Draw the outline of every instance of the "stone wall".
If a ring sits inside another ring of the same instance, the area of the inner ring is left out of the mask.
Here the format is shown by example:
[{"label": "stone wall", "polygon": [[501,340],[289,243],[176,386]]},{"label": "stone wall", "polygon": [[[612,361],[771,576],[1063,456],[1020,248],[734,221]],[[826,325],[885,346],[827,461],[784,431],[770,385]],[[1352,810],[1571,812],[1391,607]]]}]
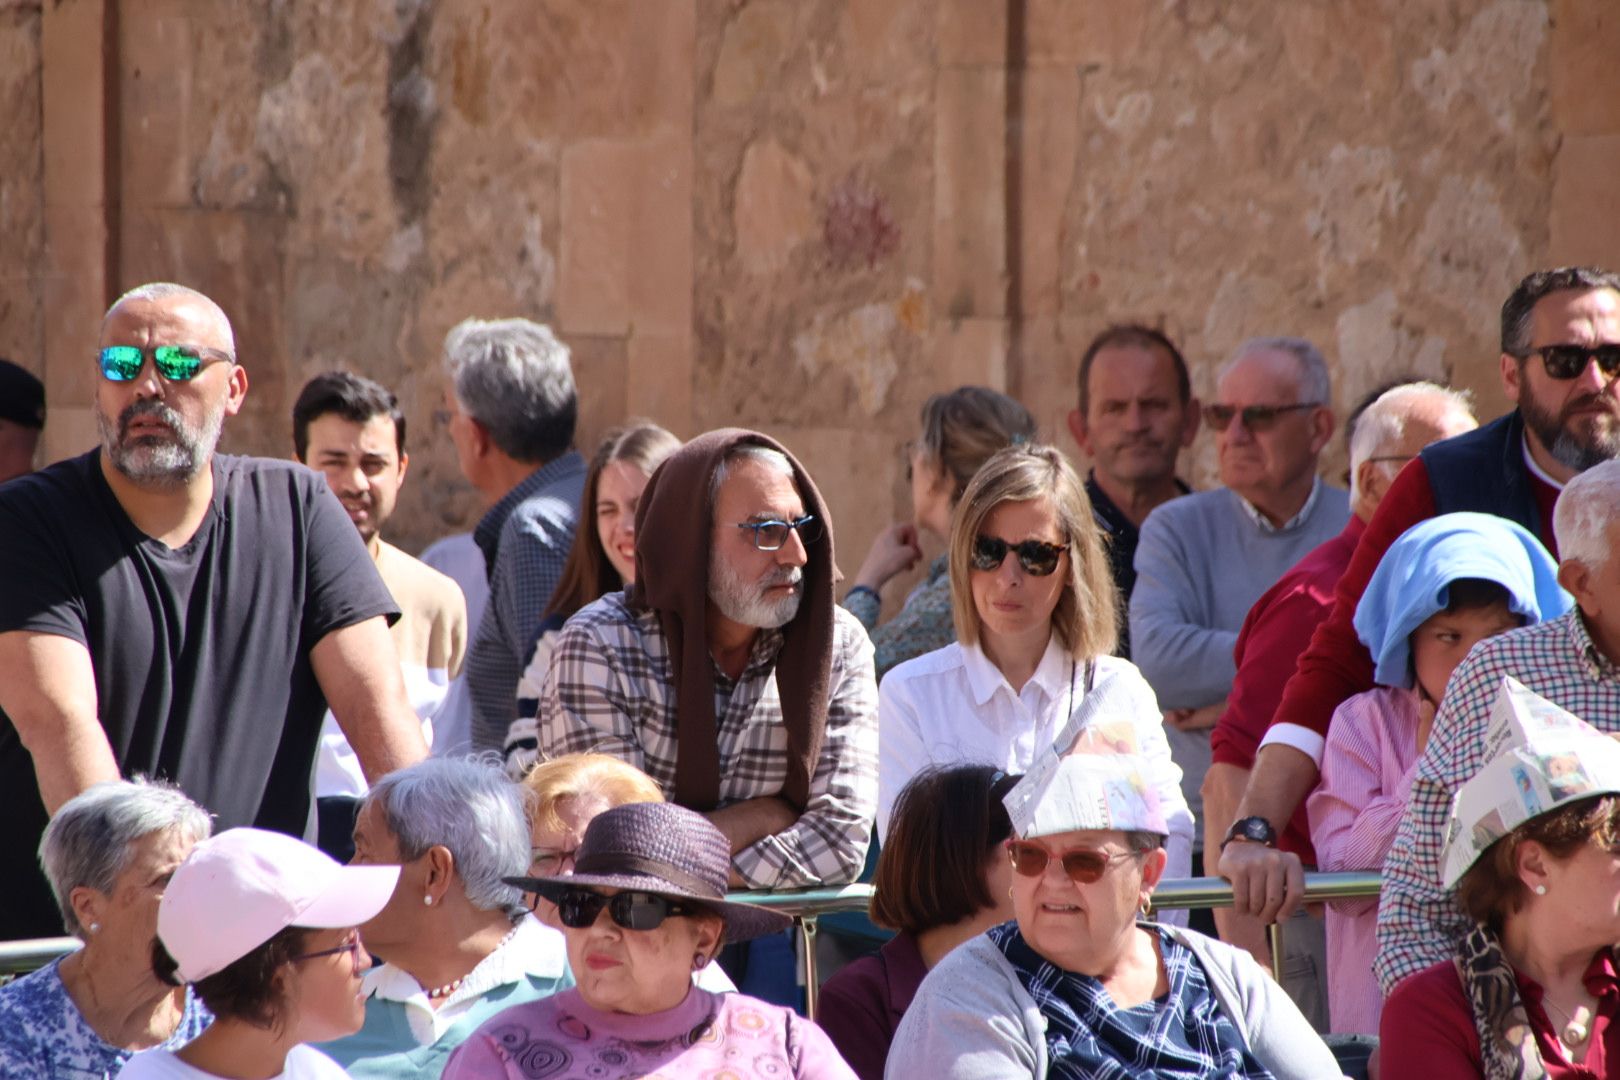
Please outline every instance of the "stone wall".
[{"label": "stone wall", "polygon": [[[1186,345],[1201,393],[1226,352],[1251,333],[1304,333],[1331,357],[1341,406],[1396,371],[1442,376],[1475,389],[1484,412],[1499,411],[1493,324],[1504,293],[1526,268],[1571,259],[1620,263],[1620,82],[1620,15],[1610,0],[522,0],[193,2],[187,0],[0,2],[0,277],[0,350],[45,367],[52,400],[51,456],[78,451],[90,436],[88,342],[105,300],[140,280],[175,277],[215,294],[235,318],[253,384],[246,413],[226,429],[230,449],[285,453],[289,402],[308,374],[343,363],[395,386],[412,420],[413,465],[394,533],[409,548],[474,520],[478,507],[433,416],[439,406],[438,343],[460,317],[520,314],[553,322],[574,348],[584,403],[583,445],[623,415],[651,415],[683,434],[730,422],[768,428],[805,457],[833,506],[847,570],[879,527],[908,506],[899,451],[927,394],[969,381],[1003,388],[1028,402],[1061,446],[1078,351],[1110,319],[1159,321]],[[1195,483],[1213,481],[1212,444],[1202,436],[1183,464]]]}]

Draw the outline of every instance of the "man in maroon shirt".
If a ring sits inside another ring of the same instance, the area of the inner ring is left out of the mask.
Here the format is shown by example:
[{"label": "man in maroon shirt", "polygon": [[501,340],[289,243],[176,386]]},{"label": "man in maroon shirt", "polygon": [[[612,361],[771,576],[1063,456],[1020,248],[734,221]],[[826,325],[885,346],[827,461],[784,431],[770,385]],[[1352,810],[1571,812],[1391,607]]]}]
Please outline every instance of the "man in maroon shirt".
[{"label": "man in maroon shirt", "polygon": [[1233,882],[1235,910],[1268,922],[1297,908],[1303,887],[1301,858],[1276,847],[1276,837],[1319,778],[1318,760],[1331,714],[1341,701],[1372,686],[1372,664],[1352,625],[1356,605],[1382,554],[1408,527],[1437,514],[1465,510],[1495,513],[1531,528],[1552,550],[1551,509],[1564,482],[1591,465],[1620,456],[1620,405],[1614,385],[1620,374],[1620,276],[1599,269],[1577,267],[1535,272],[1523,279],[1503,305],[1499,367],[1505,392],[1518,408],[1476,431],[1431,446],[1402,470],[1368,525],[1338,585],[1332,615],[1318,627],[1291,680],[1259,752],[1219,862],[1219,873]]},{"label": "man in maroon shirt", "polygon": [[[1332,609],[1335,585],[1348,566],[1359,539],[1402,466],[1429,444],[1478,427],[1465,394],[1428,382],[1410,382],[1383,389],[1351,419],[1350,456],[1351,517],[1342,533],[1305,556],[1256,602],[1243,624],[1234,651],[1238,671],[1226,706],[1212,737],[1213,763],[1204,780],[1206,851],[1216,851],[1232,823],[1259,744],[1312,632]],[[1322,964],[1311,965],[1313,933],[1320,943],[1322,926],[1317,919],[1312,925],[1286,933],[1285,984],[1310,1019],[1312,1001],[1323,1003],[1322,1020],[1326,1021]],[[1224,940],[1248,948],[1263,963],[1269,963],[1263,923],[1227,910],[1217,910],[1216,921]],[[1302,805],[1279,838],[1279,847],[1313,866],[1315,861]],[[1303,992],[1297,994],[1288,975],[1296,968]]]}]

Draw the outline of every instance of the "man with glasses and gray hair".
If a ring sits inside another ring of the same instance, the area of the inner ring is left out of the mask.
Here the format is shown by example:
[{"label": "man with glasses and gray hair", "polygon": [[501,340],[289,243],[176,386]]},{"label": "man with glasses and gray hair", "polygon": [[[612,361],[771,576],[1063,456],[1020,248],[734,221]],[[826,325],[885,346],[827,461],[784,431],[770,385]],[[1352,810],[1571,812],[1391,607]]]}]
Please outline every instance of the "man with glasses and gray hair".
[{"label": "man with glasses and gray hair", "polygon": [[858,620],[834,603],[835,570],[830,524],[820,495],[804,470],[775,441],[754,432],[726,429],[699,436],[666,460],[644,490],[637,516],[637,535],[659,540],[637,546],[635,585],[586,606],[563,627],[542,693],[539,716],[540,750],[548,756],[587,751],[610,753],[645,771],[672,801],[707,814],[726,836],[732,848],[732,886],[761,890],[852,882],[862,869],[876,805],[877,704],[872,645]]},{"label": "man with glasses and gray hair", "polygon": [[322,478],[294,463],[215,454],[223,421],[240,410],[249,386],[229,321],[215,301],[183,285],[155,284],[138,287],[112,304],[101,326],[93,400],[101,447],[6,484],[0,491],[0,563],[7,568],[0,606],[0,775],[8,826],[0,837],[0,937],[41,937],[61,925],[32,855],[49,814],[92,784],[139,772],[171,780],[227,827],[252,825],[312,838],[311,774],[322,716],[329,706],[370,780],[426,755],[421,729],[409,703],[388,624],[400,614],[357,532]]},{"label": "man with glasses and gray hair", "polygon": [[449,331],[444,345],[445,397],[450,432],[462,471],[489,506],[472,534],[484,557],[491,591],[466,659],[466,677],[472,700],[471,741],[474,750],[500,750],[512,721],[517,719],[517,684],[538,638],[543,615],[561,575],[576,529],[586,473],[586,462],[573,446],[579,404],[568,349],[548,328],[522,318],[493,321],[467,319]]},{"label": "man with glasses and gray hair", "polygon": [[1521,280],[1502,306],[1499,366],[1504,391],[1517,408],[1472,432],[1431,445],[1401,471],[1370,521],[1337,588],[1333,613],[1316,630],[1260,747],[1234,826],[1234,840],[1221,855],[1220,872],[1234,883],[1235,910],[1270,921],[1297,908],[1304,884],[1299,858],[1275,848],[1275,836],[1316,784],[1329,720],[1340,702],[1372,687],[1373,664],[1352,623],[1356,606],[1384,552],[1409,527],[1438,514],[1469,511],[1495,514],[1522,525],[1559,555],[1552,510],[1564,485],[1589,468],[1620,456],[1620,398],[1614,387],[1620,375],[1620,275],[1590,266],[1535,271]]},{"label": "man with glasses and gray hair", "polygon": [[1319,459],[1334,430],[1329,374],[1323,355],[1303,338],[1256,338],[1241,345],[1218,373],[1214,400],[1204,407],[1205,424],[1215,432],[1222,487],[1168,501],[1156,508],[1144,522],[1136,555],[1137,581],[1130,606],[1133,657],[1166,711],[1166,731],[1174,760],[1182,768],[1184,795],[1198,820],[1195,835],[1195,874],[1203,836],[1202,782],[1211,761],[1210,733],[1225,705],[1235,674],[1233,651],[1241,625],[1255,601],[1308,552],[1340,533],[1350,516],[1346,492],[1326,485],[1317,474]]}]

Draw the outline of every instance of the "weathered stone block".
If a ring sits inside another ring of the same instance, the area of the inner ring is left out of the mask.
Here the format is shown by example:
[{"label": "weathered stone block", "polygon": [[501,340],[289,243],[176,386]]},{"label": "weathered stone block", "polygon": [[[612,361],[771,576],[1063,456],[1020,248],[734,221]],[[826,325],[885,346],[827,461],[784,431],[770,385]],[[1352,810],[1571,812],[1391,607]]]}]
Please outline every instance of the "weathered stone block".
[{"label": "weathered stone block", "polygon": [[0,292],[0,354],[39,373],[44,361],[44,327],[41,304],[44,274],[44,189],[41,112],[41,14],[38,10],[0,11],[0,116],[4,117],[6,136],[0,139],[0,279],[12,283]]},{"label": "weathered stone block", "polygon": [[930,381],[934,390],[947,390],[963,385],[979,385],[1006,392],[1007,388],[1007,327],[1005,318],[950,319],[935,318],[927,352],[931,356]]},{"label": "weathered stone block", "polygon": [[566,338],[571,354],[571,363],[579,396],[579,421],[576,431],[576,443],[588,456],[606,430],[623,422],[626,416],[628,369],[626,342],[623,338],[571,335]]},{"label": "weathered stone block", "polygon": [[995,69],[945,68],[938,73],[935,137],[934,295],[944,314],[954,319],[999,316],[1006,311],[1005,161],[1005,81],[1003,73]]},{"label": "weathered stone block", "polygon": [[1052,67],[1028,69],[1023,76],[1023,93],[1026,107],[1022,138],[1023,153],[1020,173],[1021,261],[1021,313],[1027,317],[1054,316],[1061,310],[1062,246],[1066,237],[1062,226],[1066,204],[1074,184],[1080,128],[1076,114],[1081,104],[1081,84],[1078,70],[1072,67]]},{"label": "weathered stone block", "polygon": [[1551,7],[1553,28],[1548,55],[1548,69],[1554,117],[1560,129],[1568,136],[1620,134],[1620,66],[1615,59],[1620,53],[1620,7],[1609,0],[1554,0]]},{"label": "weathered stone block", "polygon": [[779,77],[780,72],[795,44],[796,10],[792,0],[755,0],[737,11],[725,28],[713,74],[712,99],[717,106],[730,107],[746,105],[768,90]]},{"label": "weathered stone block", "polygon": [[687,335],[655,335],[636,333],[629,338],[624,412],[627,417],[642,417],[654,420],[680,437],[686,438],[695,434],[692,412],[693,379],[691,338]]},{"label": "weathered stone block", "polygon": [[1612,267],[1620,265],[1620,187],[1611,181],[1620,164],[1620,135],[1566,137],[1555,162],[1552,202],[1550,256],[1553,264],[1585,264]]},{"label": "weathered stone block", "polygon": [[691,318],[691,143],[673,135],[646,140],[590,140],[567,148],[562,157],[561,266],[558,289],[558,315],[561,326],[573,333],[623,335],[635,327],[654,332],[687,332]]},{"label": "weathered stone block", "polygon": [[1115,67],[1127,65],[1139,48],[1152,5],[1146,0],[1028,0],[1026,19],[1027,57],[1031,64],[1048,63]]},{"label": "weathered stone block", "polygon": [[940,0],[936,24],[939,62],[943,65],[1000,65],[1005,63],[1007,55],[1007,0]]},{"label": "weathered stone block", "polygon": [[734,196],[734,224],[738,257],[745,268],[756,273],[780,270],[796,247],[810,236],[816,224],[812,173],[806,164],[769,136],[750,145],[745,153]]}]

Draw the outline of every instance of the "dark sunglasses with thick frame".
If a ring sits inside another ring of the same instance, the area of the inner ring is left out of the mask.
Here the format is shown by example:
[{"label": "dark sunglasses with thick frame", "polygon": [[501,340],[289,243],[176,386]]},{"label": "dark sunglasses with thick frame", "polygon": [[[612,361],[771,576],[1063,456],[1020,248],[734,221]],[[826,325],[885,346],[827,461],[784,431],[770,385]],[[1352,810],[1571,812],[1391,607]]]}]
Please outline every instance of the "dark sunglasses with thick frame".
[{"label": "dark sunglasses with thick frame", "polygon": [[1009,552],[1016,554],[1020,566],[1025,573],[1037,577],[1049,576],[1057,569],[1061,555],[1069,549],[1069,545],[1056,545],[1032,539],[1014,543],[995,537],[979,535],[975,538],[970,555],[972,569],[989,572],[999,569]]},{"label": "dark sunglasses with thick frame", "polygon": [[1557,344],[1531,349],[1517,358],[1524,360],[1533,355],[1540,355],[1549,378],[1564,381],[1578,378],[1592,361],[1596,362],[1604,380],[1611,380],[1620,375],[1620,343],[1606,343],[1597,345]]},{"label": "dark sunglasses with thick frame", "polygon": [[1109,853],[1092,849],[1079,848],[1059,853],[1052,853],[1039,844],[1025,840],[1007,840],[1006,846],[1013,869],[1021,876],[1038,877],[1044,874],[1052,858],[1059,858],[1066,875],[1077,884],[1091,884],[1099,881],[1111,863],[1135,856],[1136,852]]},{"label": "dark sunglasses with thick frame", "polygon": [[211,362],[235,363],[235,358],[227,352],[203,346],[181,345],[159,345],[144,349],[133,345],[115,345],[102,348],[99,354],[99,364],[103,378],[113,382],[129,382],[138,378],[144,365],[146,355],[151,354],[156,371],[161,377],[170,382],[182,382],[192,380]]},{"label": "dark sunglasses with thick frame", "polygon": [[820,522],[814,515],[806,515],[790,521],[778,519],[740,523],[736,528],[752,530],[754,545],[760,551],[777,551],[786,544],[789,534],[796,531],[804,545],[808,546],[820,538],[822,530]]},{"label": "dark sunglasses with thick frame", "polygon": [[1261,405],[1239,406],[1217,403],[1206,404],[1203,408],[1204,421],[1218,432],[1226,431],[1235,416],[1240,418],[1243,426],[1251,432],[1269,430],[1285,414],[1321,407],[1319,402],[1305,402],[1288,405]]},{"label": "dark sunglasses with thick frame", "polygon": [[656,929],[670,916],[688,916],[700,913],[703,909],[698,905],[684,903],[659,894],[642,891],[625,891],[609,896],[581,886],[563,886],[544,890],[540,893],[556,905],[559,920],[566,928],[583,929],[593,925],[605,906],[614,923],[623,929],[645,931]]}]

